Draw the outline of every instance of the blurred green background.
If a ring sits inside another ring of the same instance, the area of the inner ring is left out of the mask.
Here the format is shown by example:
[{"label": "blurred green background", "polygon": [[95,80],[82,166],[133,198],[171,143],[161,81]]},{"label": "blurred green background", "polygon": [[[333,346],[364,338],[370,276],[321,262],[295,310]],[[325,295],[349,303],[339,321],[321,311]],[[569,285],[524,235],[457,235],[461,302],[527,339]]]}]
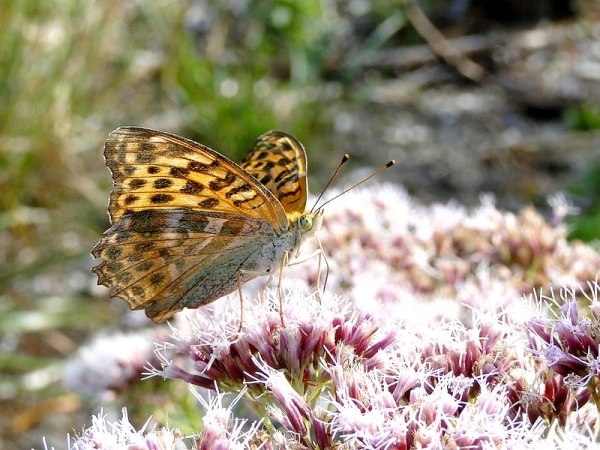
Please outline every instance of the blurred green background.
[{"label": "blurred green background", "polygon": [[[308,149],[311,192],[319,192],[344,152],[355,155],[354,167],[377,166],[395,157],[400,167],[381,178],[406,184],[409,191],[426,202],[454,198],[473,205],[481,191],[494,191],[503,207],[516,209],[529,202],[541,207],[549,194],[568,190],[585,215],[573,221],[574,236],[597,239],[600,210],[600,169],[591,163],[598,161],[600,117],[599,78],[600,12],[596,1],[584,1],[576,10],[559,1],[539,2],[540,11],[505,10],[484,1],[430,1],[421,5],[438,27],[487,73],[483,79],[470,81],[431,52],[403,1],[361,0],[336,1],[232,0],[217,2],[182,0],[80,2],[73,0],[26,1],[6,0],[0,4],[0,421],[0,448],[42,448],[41,435],[58,439],[74,429],[79,431],[99,406],[62,389],[61,368],[64,360],[97,331],[122,328],[119,318],[127,306],[120,300],[108,301],[105,289],[97,287],[89,252],[108,225],[107,204],[112,181],[102,159],[102,146],[109,132],[120,125],[140,125],[182,134],[240,161],[256,137],[270,129],[281,129],[297,137]],[[480,37],[471,48],[458,39],[467,35]],[[568,96],[552,79],[569,80]],[[564,62],[576,56],[582,65],[564,68]],[[468,164],[477,161],[477,173]]]}]

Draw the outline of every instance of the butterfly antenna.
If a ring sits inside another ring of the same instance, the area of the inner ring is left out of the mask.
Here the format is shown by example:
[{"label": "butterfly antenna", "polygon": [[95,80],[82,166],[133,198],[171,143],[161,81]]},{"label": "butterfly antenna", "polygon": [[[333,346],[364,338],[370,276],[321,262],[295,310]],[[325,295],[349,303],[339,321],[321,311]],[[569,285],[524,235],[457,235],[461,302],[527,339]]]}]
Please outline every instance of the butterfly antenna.
[{"label": "butterfly antenna", "polygon": [[322,197],[325,192],[329,187],[333,181],[337,176],[342,166],[349,160],[350,156],[346,153],[347,154],[344,154],[342,159],[336,170],[329,180],[325,187],[321,192],[316,201],[312,209],[311,210],[312,213]]},{"label": "butterfly antenna", "polygon": [[[384,170],[394,165],[396,160],[391,160],[386,164],[381,167],[365,178],[361,181],[348,188],[334,197],[328,200],[318,208],[322,208],[329,203],[334,200],[348,192],[361,185],[369,180]],[[337,170],[336,173],[337,175]]]}]

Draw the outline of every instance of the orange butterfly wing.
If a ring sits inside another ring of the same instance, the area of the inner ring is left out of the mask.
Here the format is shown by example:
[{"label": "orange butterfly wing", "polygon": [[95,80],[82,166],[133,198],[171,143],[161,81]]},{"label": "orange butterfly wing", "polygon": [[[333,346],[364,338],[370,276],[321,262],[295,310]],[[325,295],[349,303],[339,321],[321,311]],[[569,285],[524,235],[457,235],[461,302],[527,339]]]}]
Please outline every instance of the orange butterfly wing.
[{"label": "orange butterfly wing", "polygon": [[112,174],[114,185],[109,204],[109,212],[113,225],[127,212],[154,209],[188,208],[215,212],[238,213],[243,215],[267,220],[275,230],[287,228],[287,221],[280,205],[273,201],[272,193],[228,158],[203,145],[173,134],[137,127],[121,127],[112,132],[106,142],[104,151],[106,163]]},{"label": "orange butterfly wing", "polygon": [[92,251],[93,256],[104,260],[92,270],[98,275],[100,284],[115,288],[112,295],[124,298],[132,309],[145,308],[147,315],[158,323],[185,307],[195,307],[209,303],[236,289],[238,272],[242,283],[258,275],[247,271],[254,268],[253,263],[261,270],[260,252],[288,229],[288,220],[282,206],[269,190],[236,164],[205,146],[171,134],[136,127],[122,127],[111,133],[105,145],[105,158],[116,185],[110,197],[109,210],[112,226]]},{"label": "orange butterfly wing", "polygon": [[307,161],[305,149],[301,143],[291,136],[281,132],[270,131],[257,139],[253,148],[242,162],[241,167],[251,174],[277,198],[287,215],[290,222],[294,222],[305,210],[307,198]]}]

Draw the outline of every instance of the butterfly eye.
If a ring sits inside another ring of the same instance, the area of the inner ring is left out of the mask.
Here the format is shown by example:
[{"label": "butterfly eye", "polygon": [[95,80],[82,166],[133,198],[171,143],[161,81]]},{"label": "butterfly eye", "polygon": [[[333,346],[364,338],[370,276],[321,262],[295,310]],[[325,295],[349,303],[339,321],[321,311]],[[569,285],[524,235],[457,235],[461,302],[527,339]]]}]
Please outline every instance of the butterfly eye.
[{"label": "butterfly eye", "polygon": [[298,222],[301,228],[305,231],[310,231],[313,227],[313,220],[312,216],[306,215],[302,215],[298,220]]}]

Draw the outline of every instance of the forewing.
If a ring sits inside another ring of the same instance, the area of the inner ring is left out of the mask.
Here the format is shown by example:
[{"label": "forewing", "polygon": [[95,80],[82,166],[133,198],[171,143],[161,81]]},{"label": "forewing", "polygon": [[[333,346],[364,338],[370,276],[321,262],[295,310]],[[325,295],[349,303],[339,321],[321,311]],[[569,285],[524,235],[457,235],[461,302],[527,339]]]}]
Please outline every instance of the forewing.
[{"label": "forewing", "polygon": [[109,213],[113,225],[126,214],[145,210],[184,209],[212,212],[235,213],[268,221],[272,228],[277,231],[287,228],[288,224],[285,213],[270,191],[250,176],[236,164],[208,147],[182,137],[154,130],[135,127],[121,127],[112,132],[106,142],[104,152],[107,165],[112,173],[114,188],[110,196]]},{"label": "forewing", "polygon": [[242,168],[252,175],[278,199],[289,218],[292,221],[305,211],[307,197],[306,154],[301,143],[291,136],[285,133],[276,131],[270,131],[257,139],[253,148],[241,164]]},{"label": "forewing", "polygon": [[[186,210],[163,210],[153,209],[127,214],[105,233],[104,237],[92,251],[92,255],[104,260],[92,270],[98,275],[99,283],[114,288],[112,295],[124,299],[132,309],[145,309],[148,316],[156,322],[162,322],[185,307],[194,308],[211,302],[237,289],[237,274],[249,258],[256,255],[266,240],[272,239],[272,231],[269,225],[263,220],[228,214],[210,213],[202,215]],[[257,276],[241,271],[242,283]]]}]

